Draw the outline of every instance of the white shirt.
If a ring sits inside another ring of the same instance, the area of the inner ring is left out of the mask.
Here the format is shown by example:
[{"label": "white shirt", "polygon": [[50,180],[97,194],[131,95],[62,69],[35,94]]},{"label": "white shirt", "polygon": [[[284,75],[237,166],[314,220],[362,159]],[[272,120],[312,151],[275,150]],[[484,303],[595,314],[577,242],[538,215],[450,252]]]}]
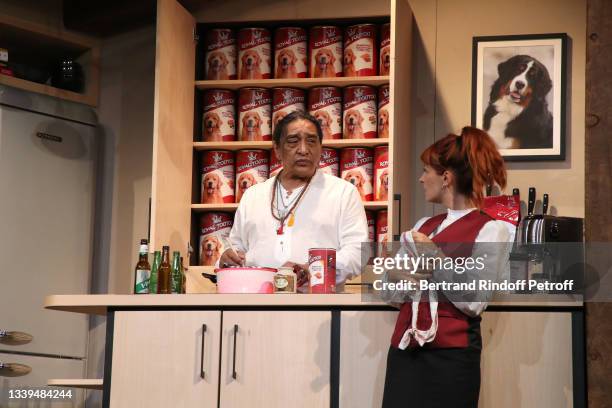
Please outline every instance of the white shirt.
[{"label": "white shirt", "polygon": [[[303,264],[308,263],[308,249],[313,248],[336,248],[336,280],[339,284],[360,274],[361,270],[362,243],[368,243],[367,221],[363,204],[355,186],[340,178],[317,171],[300,202],[294,215],[294,226],[289,226],[286,220],[282,236],[276,233],[281,223],[273,217],[270,210],[273,188],[276,177],[271,178],[246,190],[237,209],[229,239],[235,248],[246,253],[246,266],[280,267],[287,261]],[[291,194],[299,194],[298,190]]]},{"label": "white shirt", "polygon": [[[498,281],[509,276],[509,255],[515,235],[516,227],[508,222],[497,220],[491,220],[483,225],[477,236],[472,253],[473,258],[481,257],[486,253],[483,270],[468,269],[465,273],[467,281],[479,279]],[[410,337],[414,337],[420,345],[434,340],[437,330],[437,292],[428,291],[432,324],[428,330],[417,330],[416,321],[422,291],[407,291],[383,292],[383,299],[390,303],[399,304],[410,301],[412,305],[413,318],[410,326],[400,341],[399,347],[404,350],[410,342]],[[447,297],[455,307],[470,317],[476,317],[484,311],[492,294],[480,291],[477,297],[487,301],[469,301],[476,295],[472,292],[467,292],[463,294],[457,291],[446,293]],[[464,216],[475,210],[474,208],[462,210],[447,210],[447,216],[436,230],[428,236],[431,238]],[[402,255],[408,251],[409,239],[406,234],[419,230],[430,217],[424,217],[417,222],[412,230],[404,232],[401,237],[402,248],[398,252]],[[455,270],[434,270],[431,281],[450,282],[454,281]],[[492,247],[491,243],[502,243]]]}]

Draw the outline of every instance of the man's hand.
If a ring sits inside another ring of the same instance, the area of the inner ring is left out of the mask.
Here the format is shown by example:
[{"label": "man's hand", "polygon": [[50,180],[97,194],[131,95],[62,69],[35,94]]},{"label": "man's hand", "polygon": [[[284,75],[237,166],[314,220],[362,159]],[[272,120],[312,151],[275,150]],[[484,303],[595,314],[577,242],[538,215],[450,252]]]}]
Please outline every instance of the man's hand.
[{"label": "man's hand", "polygon": [[231,248],[226,249],[220,257],[219,265],[223,268],[224,267],[239,266],[244,266],[246,258],[245,253],[241,251],[234,252]]},{"label": "man's hand", "polygon": [[299,264],[289,261],[282,265],[284,267],[292,267],[297,276],[297,287],[305,286],[309,281],[308,264]]}]

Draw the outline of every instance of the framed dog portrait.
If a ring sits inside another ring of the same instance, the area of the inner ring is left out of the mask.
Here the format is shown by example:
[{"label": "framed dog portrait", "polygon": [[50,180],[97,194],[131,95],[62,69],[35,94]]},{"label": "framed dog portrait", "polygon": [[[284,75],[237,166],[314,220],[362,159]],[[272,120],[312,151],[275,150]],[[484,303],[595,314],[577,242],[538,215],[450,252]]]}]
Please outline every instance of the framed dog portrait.
[{"label": "framed dog portrait", "polygon": [[487,131],[497,144],[504,159],[508,161],[565,160],[565,65],[567,41],[567,34],[540,34],[532,35],[473,37],[472,85],[472,125]]}]

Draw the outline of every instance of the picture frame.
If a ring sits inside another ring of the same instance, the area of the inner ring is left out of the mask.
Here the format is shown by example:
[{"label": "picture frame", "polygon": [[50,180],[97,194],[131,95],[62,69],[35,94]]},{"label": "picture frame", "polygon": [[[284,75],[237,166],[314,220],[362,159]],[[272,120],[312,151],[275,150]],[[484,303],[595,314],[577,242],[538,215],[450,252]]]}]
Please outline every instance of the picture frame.
[{"label": "picture frame", "polygon": [[472,67],[472,125],[487,131],[495,141],[505,161],[526,161],[565,160],[566,128],[566,65],[568,36],[564,33],[544,34],[493,36],[483,36],[473,37]]}]

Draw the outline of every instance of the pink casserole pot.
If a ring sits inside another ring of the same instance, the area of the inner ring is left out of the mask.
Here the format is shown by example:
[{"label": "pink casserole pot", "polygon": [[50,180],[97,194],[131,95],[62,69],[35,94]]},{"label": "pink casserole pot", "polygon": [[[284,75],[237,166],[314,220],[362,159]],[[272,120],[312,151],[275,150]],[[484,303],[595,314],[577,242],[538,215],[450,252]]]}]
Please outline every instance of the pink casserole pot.
[{"label": "pink casserole pot", "polygon": [[274,276],[277,270],[273,268],[257,267],[231,267],[229,268],[223,268],[215,269],[217,280],[217,293],[223,293],[227,294],[234,293],[257,293],[270,294],[274,293]]}]

